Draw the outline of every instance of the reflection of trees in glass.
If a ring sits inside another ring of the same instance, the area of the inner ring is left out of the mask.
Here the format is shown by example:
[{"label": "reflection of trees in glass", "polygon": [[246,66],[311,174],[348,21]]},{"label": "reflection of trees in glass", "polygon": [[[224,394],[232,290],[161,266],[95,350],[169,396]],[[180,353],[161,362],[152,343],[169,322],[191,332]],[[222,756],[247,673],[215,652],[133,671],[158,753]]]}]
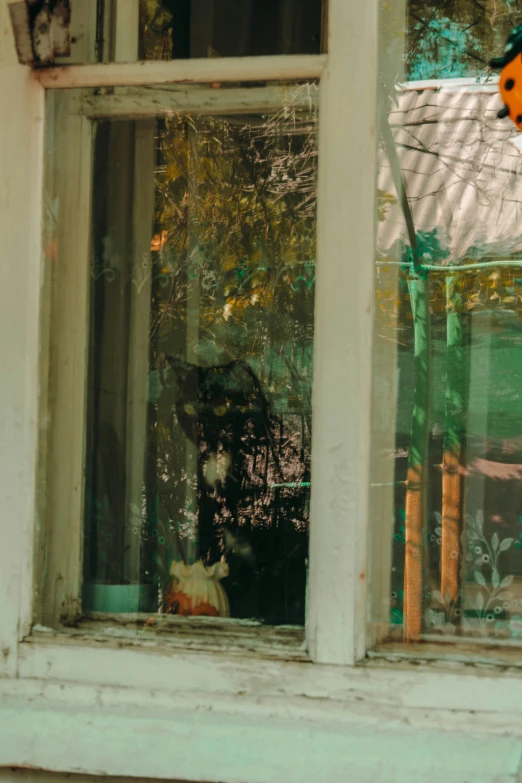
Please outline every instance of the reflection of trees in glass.
[{"label": "reflection of trees in glass", "polygon": [[326,37],[324,28],[326,20],[322,0],[278,0],[272,3],[265,0],[140,0],[139,27],[140,31],[140,59],[166,59],[265,55],[278,54],[313,54],[321,52],[321,43]]},{"label": "reflection of trees in glass", "polygon": [[522,0],[409,0],[405,3],[394,0],[383,0],[381,7],[381,37],[388,54],[395,49],[403,59],[405,79],[415,80],[477,76],[485,70],[491,57],[501,51],[512,28],[519,24],[522,17]]},{"label": "reflection of trees in glass", "polygon": [[[171,548],[176,559],[198,557],[212,563],[224,553],[231,566],[229,578],[224,582],[234,616],[262,616],[273,622],[303,622],[310,470],[311,380],[315,246],[316,115],[289,107],[268,118],[171,117],[158,124],[155,233],[152,243],[154,289],[150,333],[152,375],[158,392],[150,417],[148,506],[151,525],[159,531],[156,514],[171,531]],[[192,441],[197,442],[198,465],[188,467],[187,425],[183,412],[201,411]],[[222,371],[223,399],[217,399],[216,381],[202,381],[204,368],[227,367],[236,359],[242,360],[234,371]],[[202,368],[191,392],[187,379],[196,365]],[[257,397],[248,382],[247,369],[260,385]],[[238,411],[233,428],[225,425],[235,405]],[[265,419],[257,414],[267,403]],[[302,97],[309,88],[297,88]],[[164,364],[163,355],[175,358]]]},{"label": "reflection of trees in glass", "polygon": [[139,12],[140,16],[140,46],[139,59],[171,59],[173,48],[173,18],[172,13],[168,6],[155,0],[140,0]]},{"label": "reflection of trees in glass", "polygon": [[[464,524],[465,485],[470,482],[484,482],[484,533],[490,546],[504,535],[509,542],[520,526],[518,516],[521,506],[519,464],[522,460],[521,419],[517,401],[520,387],[519,348],[522,344],[522,278],[517,267],[452,270],[451,275],[441,264],[440,271],[430,270],[428,315],[432,333],[431,375],[432,397],[428,410],[427,495],[426,508],[419,504],[419,514],[413,530],[419,534],[422,593],[412,589],[412,577],[407,572],[408,554],[405,550],[408,523],[412,521],[407,461],[412,459],[415,424],[415,402],[421,395],[424,370],[416,370],[414,355],[417,328],[412,311],[417,301],[410,281],[411,267],[405,265],[400,275],[399,299],[381,294],[378,304],[391,314],[391,308],[400,307],[398,327],[400,382],[397,422],[395,563],[399,566],[392,579],[394,621],[402,623],[413,597],[421,629],[433,625],[447,633],[463,626],[466,633],[479,632],[474,623],[474,612],[479,611],[482,632],[493,628],[492,619],[486,621],[486,613],[502,624],[502,635],[509,626],[509,612],[520,611],[515,593],[509,606],[505,606],[507,593],[498,586],[510,575],[521,572],[513,546],[502,555],[500,577],[490,574],[488,560],[486,544],[478,555],[475,551],[480,542],[469,539],[474,535],[468,523]],[[488,413],[484,432],[474,431],[470,419],[469,378],[472,365],[483,378]],[[486,611],[487,598],[479,608],[472,584],[483,585],[474,575],[479,565],[494,599]],[[490,315],[494,318],[486,333],[491,341],[481,349],[477,345],[482,315]],[[486,375],[480,364],[487,359],[495,369],[495,376]],[[473,354],[470,342],[470,329],[475,331]],[[402,562],[407,566],[403,579]],[[474,456],[469,458],[470,445]],[[420,577],[413,585],[418,588]]]},{"label": "reflection of trees in glass", "polygon": [[[224,583],[234,617],[260,617],[271,623],[304,622],[310,471],[311,395],[315,266],[316,86],[280,87],[282,109],[263,116],[168,116],[142,128],[141,121],[100,121],[96,135],[92,287],[93,293],[85,550],[85,581],[120,583],[128,578],[122,567],[126,551],[138,549],[137,568],[142,582],[153,581],[165,596],[172,560],[191,563],[198,557],[211,564],[224,555],[231,569]],[[129,348],[130,303],[135,292],[141,292],[149,340],[139,364],[149,370],[146,427],[146,464],[141,505],[134,492],[127,503],[129,447],[137,442],[129,413],[133,396],[127,366],[136,353]],[[145,188],[138,171],[155,176],[149,214],[140,223],[132,209],[134,196]],[[132,169],[132,148],[139,130],[150,142],[150,167]]]},{"label": "reflection of trees in glass", "polygon": [[[508,142],[515,133],[494,119],[497,99],[492,91],[460,93],[444,88],[394,90],[390,67],[383,74],[384,99],[389,119],[383,130],[384,149],[379,186],[379,222],[380,263],[406,261],[399,278],[400,292],[379,290],[380,325],[387,321],[396,334],[401,372],[398,418],[397,465],[395,562],[404,561],[404,583],[393,576],[394,618],[408,625],[406,637],[418,635],[427,621],[425,610],[435,600],[439,614],[442,600],[446,631],[469,621],[469,574],[465,563],[467,527],[463,524],[467,488],[482,480],[488,542],[492,538],[491,519],[511,519],[506,493],[496,477],[502,472],[504,482],[511,481],[512,470],[503,463],[518,458],[502,456],[502,433],[518,432],[520,419],[510,408],[518,385],[507,362],[497,384],[487,390],[485,432],[473,432],[476,416],[470,424],[469,379],[471,362],[477,368],[485,353],[496,368],[510,340],[514,351],[521,314],[520,272],[514,265],[521,249],[518,209],[519,151]],[[422,461],[416,443],[417,434],[426,444],[426,502],[412,493],[413,484],[402,461]],[[429,321],[432,333],[432,350],[426,341],[425,361],[404,360],[407,353],[412,357]],[[496,313],[486,321],[489,344],[480,347],[481,313]],[[432,377],[433,399],[423,393],[426,373]],[[506,312],[506,334],[491,332]],[[429,281],[429,300],[421,295],[425,280]],[[415,633],[411,633],[411,611],[415,612]],[[471,323],[474,337],[473,360],[470,342]],[[421,426],[418,403],[426,428]],[[501,512],[495,512],[490,503],[496,503]],[[426,324],[417,318],[424,311]],[[510,493],[519,492],[510,484]],[[420,552],[416,560],[412,550]]]}]

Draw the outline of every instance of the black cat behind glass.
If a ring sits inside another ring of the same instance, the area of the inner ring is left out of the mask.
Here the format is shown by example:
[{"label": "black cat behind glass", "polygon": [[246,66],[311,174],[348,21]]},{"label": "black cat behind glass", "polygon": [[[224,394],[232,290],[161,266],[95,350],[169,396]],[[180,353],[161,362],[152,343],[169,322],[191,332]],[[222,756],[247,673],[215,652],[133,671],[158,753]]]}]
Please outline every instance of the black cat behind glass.
[{"label": "black cat behind glass", "polygon": [[[282,109],[270,113],[228,117],[175,115],[142,120],[101,120],[96,123],[93,214],[90,365],[88,394],[83,611],[160,613],[253,619],[272,625],[304,625],[308,546],[311,434],[311,400],[316,237],[315,216],[317,157],[316,85],[306,84],[281,88]],[[147,202],[143,185],[149,177],[155,182]],[[138,197],[140,210],[131,206]]]}]

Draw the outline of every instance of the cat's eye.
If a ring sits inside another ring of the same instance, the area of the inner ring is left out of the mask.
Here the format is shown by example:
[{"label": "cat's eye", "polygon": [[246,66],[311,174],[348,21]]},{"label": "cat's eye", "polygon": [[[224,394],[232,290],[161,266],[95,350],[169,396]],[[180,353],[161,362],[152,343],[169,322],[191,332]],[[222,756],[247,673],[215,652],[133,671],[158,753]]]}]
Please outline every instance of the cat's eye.
[{"label": "cat's eye", "polygon": [[196,407],[193,404],[187,403],[185,404],[184,404],[183,408],[186,414],[190,416],[195,416],[197,413]]},{"label": "cat's eye", "polygon": [[223,417],[227,412],[227,405],[225,404],[220,404],[222,405],[215,406],[214,409],[214,413],[219,417]]}]

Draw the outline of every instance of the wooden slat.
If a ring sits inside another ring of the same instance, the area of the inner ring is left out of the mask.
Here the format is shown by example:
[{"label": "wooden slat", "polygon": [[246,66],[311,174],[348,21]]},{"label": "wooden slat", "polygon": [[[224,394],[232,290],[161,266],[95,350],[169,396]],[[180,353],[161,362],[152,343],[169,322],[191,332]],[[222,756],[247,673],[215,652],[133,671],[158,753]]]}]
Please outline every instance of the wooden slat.
[{"label": "wooden slat", "polygon": [[291,56],[266,56],[242,58],[225,58],[167,61],[150,61],[125,64],[94,65],[44,69],[35,72],[34,76],[44,88],[62,89],[78,87],[100,87],[165,84],[178,82],[199,83],[266,81],[293,81],[319,78],[323,73],[327,60],[326,55],[295,55]]},{"label": "wooden slat", "polygon": [[153,117],[175,113],[186,113],[210,115],[215,114],[261,114],[278,111],[285,105],[308,108],[309,104],[317,105],[319,101],[319,90],[313,86],[309,88],[274,84],[263,87],[250,87],[223,89],[178,85],[146,89],[142,87],[126,89],[123,91],[105,95],[86,93],[82,101],[82,113],[91,118],[100,118]]}]

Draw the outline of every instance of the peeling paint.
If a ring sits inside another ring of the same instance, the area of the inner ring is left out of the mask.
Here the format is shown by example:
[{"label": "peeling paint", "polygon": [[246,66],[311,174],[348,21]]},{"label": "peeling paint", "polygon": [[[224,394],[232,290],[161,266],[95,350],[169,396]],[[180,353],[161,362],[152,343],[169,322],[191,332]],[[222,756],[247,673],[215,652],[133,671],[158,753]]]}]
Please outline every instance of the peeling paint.
[{"label": "peeling paint", "polygon": [[56,57],[66,56],[70,55],[71,48],[70,29],[70,0],[20,0],[8,4],[18,58],[21,63],[35,67],[52,65]]}]

